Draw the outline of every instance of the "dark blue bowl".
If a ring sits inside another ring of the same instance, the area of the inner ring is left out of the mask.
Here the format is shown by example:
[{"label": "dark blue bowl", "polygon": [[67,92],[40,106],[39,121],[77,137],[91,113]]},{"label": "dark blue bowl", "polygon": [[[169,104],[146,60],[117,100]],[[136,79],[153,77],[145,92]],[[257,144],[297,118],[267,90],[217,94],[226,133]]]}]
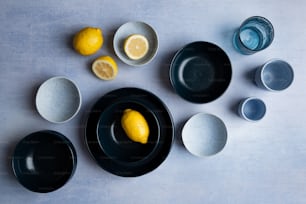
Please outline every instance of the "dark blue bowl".
[{"label": "dark blue bowl", "polygon": [[63,186],[73,175],[76,168],[77,160],[76,152],[71,142],[63,135],[57,132],[48,130],[44,131],[35,132],[23,138],[16,146],[12,160],[12,167],[15,175],[19,182],[26,188],[34,192],[45,193],[53,191]]},{"label": "dark blue bowl", "polygon": [[232,73],[231,64],[229,59],[225,52],[221,48],[214,44],[207,42],[198,41],[188,44],[177,52],[172,61],[170,67],[170,80],[173,87],[178,94],[179,95],[186,100],[195,103],[207,103],[216,99],[222,95],[230,84]]}]

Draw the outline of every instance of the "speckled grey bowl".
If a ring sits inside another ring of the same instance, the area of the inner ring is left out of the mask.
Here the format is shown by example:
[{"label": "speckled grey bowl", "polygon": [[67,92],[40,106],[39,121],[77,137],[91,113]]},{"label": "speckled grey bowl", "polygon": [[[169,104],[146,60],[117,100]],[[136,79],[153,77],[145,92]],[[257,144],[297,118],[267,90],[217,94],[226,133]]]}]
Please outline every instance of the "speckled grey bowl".
[{"label": "speckled grey bowl", "polygon": [[[139,22],[135,21],[137,22],[128,22],[120,26],[116,32],[114,36],[113,43],[114,51],[121,61],[129,65],[134,66],[140,66],[149,63],[155,56],[157,52],[158,48],[158,38],[157,34],[153,28],[149,25],[143,22]],[[142,58],[138,60],[133,60],[129,59],[127,55],[125,54],[123,46],[124,46],[124,40],[129,36],[133,34],[140,34],[146,37],[148,41],[149,45],[149,49],[147,54]]]},{"label": "speckled grey bowl", "polygon": [[73,118],[78,112],[81,106],[81,97],[80,90],[74,82],[67,78],[62,76],[54,77],[49,79],[42,84],[39,88],[37,92],[36,99],[36,106],[37,110],[42,117],[47,120],[54,123],[61,123],[66,122]]},{"label": "speckled grey bowl", "polygon": [[201,157],[206,157],[214,155],[221,151],[225,147],[227,140],[227,129],[223,121],[215,115],[203,113],[198,113],[190,118],[185,124],[182,130],[182,140],[184,145],[189,152],[196,156]]}]

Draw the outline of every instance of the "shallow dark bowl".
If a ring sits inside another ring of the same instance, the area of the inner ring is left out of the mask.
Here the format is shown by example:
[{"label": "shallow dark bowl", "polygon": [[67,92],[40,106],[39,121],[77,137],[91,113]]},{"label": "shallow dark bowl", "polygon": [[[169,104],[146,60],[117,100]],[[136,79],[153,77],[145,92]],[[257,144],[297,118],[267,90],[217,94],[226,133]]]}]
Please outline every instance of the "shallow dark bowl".
[{"label": "shallow dark bowl", "polygon": [[77,160],[76,152],[71,142],[63,135],[54,131],[47,130],[43,131],[35,132],[23,138],[16,146],[12,160],[12,167],[17,180],[26,188],[34,192],[47,193],[56,190],[64,185],[73,175],[76,168]]},{"label": "shallow dark bowl", "polygon": [[[112,158],[118,162],[130,163],[133,162],[138,162],[147,158],[155,149],[158,144],[160,136],[159,125],[157,119],[153,113],[146,107],[136,102],[130,101],[118,101],[105,108],[105,110],[101,113],[97,128],[98,141],[105,154]],[[147,122],[149,126],[150,131],[148,141],[146,144],[143,144],[130,140],[124,131],[121,125],[121,120],[124,110],[129,108],[135,110],[139,112],[143,115]]]},{"label": "shallow dark bowl", "polygon": [[[104,169],[113,174],[126,177],[140,176],[153,170],[159,166],[164,161],[168,154],[172,145],[174,130],[171,116],[168,110],[159,98],[147,91],[136,88],[122,88],[110,92],[100,98],[93,107],[91,111],[87,122],[85,138],[89,151],[98,164]],[[121,119],[123,112],[126,108],[130,108],[139,111],[145,118],[148,123],[150,131],[148,142],[146,145],[131,141],[125,133],[121,126]]]},{"label": "shallow dark bowl", "polygon": [[225,52],[221,48],[214,44],[207,42],[197,41],[199,42],[194,42],[187,45],[178,51],[175,55],[170,66],[170,80],[173,87],[180,96],[186,100],[195,103],[207,103],[216,99],[222,95],[230,84],[232,73],[231,64],[229,59]]}]

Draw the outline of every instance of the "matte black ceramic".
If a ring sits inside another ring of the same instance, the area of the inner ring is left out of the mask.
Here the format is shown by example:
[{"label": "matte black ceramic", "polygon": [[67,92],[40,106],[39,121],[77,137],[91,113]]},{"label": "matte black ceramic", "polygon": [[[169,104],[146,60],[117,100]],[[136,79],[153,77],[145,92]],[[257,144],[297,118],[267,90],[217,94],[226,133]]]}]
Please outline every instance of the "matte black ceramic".
[{"label": "matte black ceramic", "polygon": [[184,99],[194,103],[205,103],[213,101],[223,94],[229,85],[231,80],[232,72],[230,60],[224,51],[216,45],[208,42],[198,41],[200,42],[194,42],[187,45],[177,52],[172,61],[170,67],[170,80],[173,87],[178,94]]},{"label": "matte black ceramic", "polygon": [[[141,89],[135,88],[121,88],[113,91],[100,98],[93,107],[91,111],[87,122],[85,139],[90,152],[99,165],[104,169],[116,175],[127,177],[139,176],[149,172],[155,169],[164,161],[168,154],[172,144],[174,132],[173,123],[169,111],[160,99],[151,93]],[[131,141],[124,132],[121,126],[121,119],[123,111],[128,108],[136,110],[143,114],[149,125],[150,131],[149,139],[147,144],[142,144]]]},{"label": "matte black ceramic", "polygon": [[19,182],[26,188],[34,192],[47,193],[56,190],[64,185],[73,175],[76,168],[77,158],[75,150],[71,142],[63,135],[57,132],[48,130],[44,131],[35,132],[23,138],[16,146],[12,160],[12,167],[15,175]]}]

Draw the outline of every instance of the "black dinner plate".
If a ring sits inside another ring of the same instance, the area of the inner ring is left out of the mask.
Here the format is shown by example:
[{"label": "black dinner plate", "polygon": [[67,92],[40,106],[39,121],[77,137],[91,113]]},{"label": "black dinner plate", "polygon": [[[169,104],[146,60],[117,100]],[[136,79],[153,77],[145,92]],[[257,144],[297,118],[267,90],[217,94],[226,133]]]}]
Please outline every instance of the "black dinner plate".
[{"label": "black dinner plate", "polygon": [[[100,98],[92,108],[87,121],[86,127],[85,138],[89,151],[98,164],[105,170],[118,176],[131,177],[139,176],[147,173],[158,167],[166,158],[170,151],[172,145],[174,134],[174,129],[171,116],[167,108],[161,100],[156,96],[148,91],[137,88],[122,88],[110,92]],[[131,141],[125,134],[120,123],[123,112],[126,108],[130,108],[140,112],[148,122],[150,131],[148,143],[142,144]]]},{"label": "black dinner plate", "polygon": [[222,95],[230,84],[232,73],[231,64],[229,59],[225,52],[221,48],[214,44],[207,42],[199,41],[188,44],[177,52],[172,60],[169,73],[172,86],[179,95],[186,100],[195,103],[207,103],[216,99]]},{"label": "black dinner plate", "polygon": [[26,188],[35,192],[45,193],[53,191],[63,186],[73,175],[76,168],[77,160],[76,152],[71,142],[65,136],[58,132],[49,130],[35,132],[23,138],[16,146],[12,159],[12,167],[17,180]]}]

